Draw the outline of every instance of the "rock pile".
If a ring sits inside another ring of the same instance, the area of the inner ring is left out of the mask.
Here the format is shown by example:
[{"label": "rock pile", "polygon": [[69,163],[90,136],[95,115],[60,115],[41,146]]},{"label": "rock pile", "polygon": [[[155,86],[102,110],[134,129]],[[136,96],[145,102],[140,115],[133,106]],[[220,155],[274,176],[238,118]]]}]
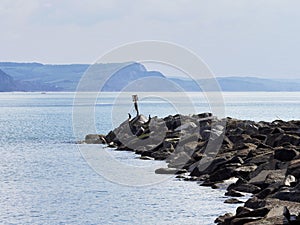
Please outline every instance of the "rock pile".
[{"label": "rock pile", "polygon": [[[300,121],[284,121],[278,120],[271,122],[257,122],[246,120],[240,120],[231,118],[219,119],[208,113],[187,116],[181,115],[168,116],[162,119],[156,117],[150,118],[140,115],[131,120],[124,121],[120,126],[105,136],[101,135],[87,135],[86,143],[105,143],[119,150],[133,151],[145,159],[167,160],[168,168],[160,168],[155,172],[172,174],[186,173],[190,176],[178,175],[186,180],[192,180],[203,181],[202,185],[217,188],[219,183],[233,177],[238,178],[236,182],[228,186],[226,196],[241,197],[243,192],[254,194],[242,207],[238,207],[235,215],[227,214],[216,219],[217,224],[230,224],[234,225],[241,224],[300,224]],[[228,203],[241,202],[237,199],[227,200]]]}]

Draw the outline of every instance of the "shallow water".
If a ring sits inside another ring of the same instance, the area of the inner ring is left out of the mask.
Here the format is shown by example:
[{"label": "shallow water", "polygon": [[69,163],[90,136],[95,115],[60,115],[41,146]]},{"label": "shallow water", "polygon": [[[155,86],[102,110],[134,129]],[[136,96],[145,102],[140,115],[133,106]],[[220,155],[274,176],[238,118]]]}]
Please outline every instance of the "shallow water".
[{"label": "shallow water", "polygon": [[[95,172],[84,159],[75,142],[78,138],[84,139],[85,129],[82,129],[82,136],[76,137],[73,133],[72,115],[73,93],[49,93],[45,94],[35,93],[0,93],[0,157],[0,218],[1,224],[213,224],[213,220],[219,215],[228,212],[234,212],[237,205],[221,204],[226,199],[223,195],[224,190],[213,190],[209,188],[201,187],[195,182],[183,182],[169,176],[155,175],[153,171],[148,169],[149,175],[165,177],[159,184],[137,187],[120,185],[117,181],[112,182]],[[225,110],[227,116],[254,120],[299,119],[300,104],[299,93],[225,93],[224,97],[226,105]],[[122,104],[111,104],[115,99],[116,94],[106,93],[96,101],[95,113],[96,129],[98,133],[106,133],[119,122],[127,118],[127,112],[132,110],[131,103],[127,104],[126,95]],[[162,116],[176,113],[173,102],[168,103],[157,95],[154,97],[145,97],[140,106],[141,111],[146,114]],[[118,152],[96,146],[101,151],[106,151],[118,162],[136,166],[153,168],[149,166],[161,166],[161,162],[136,160],[136,155],[130,152]],[[203,96],[196,94],[190,94],[191,99],[198,98],[202,99],[194,104],[197,112],[209,111],[209,105]],[[120,173],[114,168],[109,168],[111,172]],[[116,119],[112,111],[119,115]],[[92,106],[86,104],[83,108]],[[189,107],[182,107],[183,111]],[[177,100],[181,97],[175,96]]]}]

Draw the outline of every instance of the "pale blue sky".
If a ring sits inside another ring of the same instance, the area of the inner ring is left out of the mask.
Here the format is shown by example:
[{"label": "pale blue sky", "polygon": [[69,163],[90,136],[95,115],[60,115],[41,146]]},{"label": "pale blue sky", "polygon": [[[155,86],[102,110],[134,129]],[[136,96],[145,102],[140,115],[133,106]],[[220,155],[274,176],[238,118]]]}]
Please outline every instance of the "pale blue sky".
[{"label": "pale blue sky", "polygon": [[84,1],[72,0],[0,0],[0,25],[1,29],[0,42],[0,61],[35,61],[45,63],[93,63],[103,54],[116,46],[135,41],[148,40],[160,40],[173,42],[186,47],[199,55],[210,67],[217,76],[251,76],[289,78],[300,78],[300,1],[296,0],[176,0],[169,1],[149,0],[105,0],[88,0]]}]

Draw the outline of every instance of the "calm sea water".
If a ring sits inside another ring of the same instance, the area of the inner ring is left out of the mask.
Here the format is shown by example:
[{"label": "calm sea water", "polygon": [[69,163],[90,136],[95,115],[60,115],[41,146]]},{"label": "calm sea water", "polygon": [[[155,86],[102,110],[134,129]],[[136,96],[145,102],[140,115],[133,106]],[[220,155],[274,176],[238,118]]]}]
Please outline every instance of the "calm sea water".
[{"label": "calm sea water", "polygon": [[[223,195],[224,191],[201,187],[195,182],[187,182],[179,181],[172,177],[156,184],[142,187],[126,186],[108,180],[94,171],[84,159],[74,141],[84,138],[86,130],[79,131],[76,138],[73,133],[72,114],[74,97],[74,93],[0,93],[0,193],[0,224],[213,224],[213,220],[219,215],[228,212],[234,212],[237,205],[230,205],[221,203],[226,199]],[[227,116],[245,119],[272,121],[279,118],[285,120],[300,119],[300,93],[224,93],[225,111]],[[130,96],[121,96],[116,100],[117,94],[106,93],[99,97],[95,103],[95,115],[96,130],[100,133],[106,133],[120,122],[127,118],[127,112],[133,112]],[[175,101],[167,100],[172,98],[179,102],[182,107],[179,112],[189,114],[187,103],[180,95],[169,94],[163,97],[156,94],[149,96],[141,94],[140,108],[143,113],[153,115],[164,116],[177,113]],[[134,154],[129,152],[117,152],[96,146],[100,150],[108,151],[119,162],[142,166],[157,165],[161,166],[160,162],[139,161]],[[203,95],[193,93],[189,94],[197,112],[210,111],[210,104]],[[90,98],[87,92],[82,98]],[[82,108],[94,106],[82,104]],[[113,173],[121,172],[110,168]],[[82,121],[84,128],[84,117]]]}]

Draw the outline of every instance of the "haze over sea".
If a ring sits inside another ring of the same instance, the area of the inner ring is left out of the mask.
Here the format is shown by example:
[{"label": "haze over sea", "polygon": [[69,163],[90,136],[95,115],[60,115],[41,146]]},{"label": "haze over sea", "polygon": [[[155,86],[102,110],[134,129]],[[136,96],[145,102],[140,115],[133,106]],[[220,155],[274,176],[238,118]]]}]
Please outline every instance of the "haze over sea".
[{"label": "haze over sea", "polygon": [[[0,221],[4,224],[158,224],[212,224],[216,217],[227,212],[234,212],[237,205],[224,204],[223,190],[214,190],[210,188],[201,187],[195,182],[189,182],[179,181],[172,177],[158,184],[144,187],[123,186],[115,182],[110,182],[93,170],[82,157],[75,143],[77,139],[73,136],[72,114],[74,93],[16,93],[0,93],[0,152],[1,156],[0,163]],[[233,93],[227,92],[223,93],[226,116],[243,119],[272,121],[278,119],[286,120],[299,119],[300,105],[300,92],[237,92]],[[105,134],[120,122],[128,118],[126,112],[132,112],[131,98],[121,98],[122,104],[113,104],[118,93],[102,93],[95,105],[97,132]],[[140,105],[140,111],[146,115],[165,117],[170,114],[177,114],[172,104],[160,99],[158,94],[149,98],[141,98]],[[104,149],[99,145],[99,151],[106,150],[119,161],[133,165],[148,165],[160,162],[138,160],[132,152],[120,152]],[[198,113],[210,111],[210,106],[202,94],[194,93],[187,93],[195,102],[195,108]],[[176,99],[184,107],[185,102],[181,102],[181,93],[172,93],[168,95]],[[120,112],[119,117],[112,117],[112,111]],[[95,107],[88,104],[81,107]],[[84,139],[85,132],[79,138]],[[85,98],[90,98],[87,92]]]}]

